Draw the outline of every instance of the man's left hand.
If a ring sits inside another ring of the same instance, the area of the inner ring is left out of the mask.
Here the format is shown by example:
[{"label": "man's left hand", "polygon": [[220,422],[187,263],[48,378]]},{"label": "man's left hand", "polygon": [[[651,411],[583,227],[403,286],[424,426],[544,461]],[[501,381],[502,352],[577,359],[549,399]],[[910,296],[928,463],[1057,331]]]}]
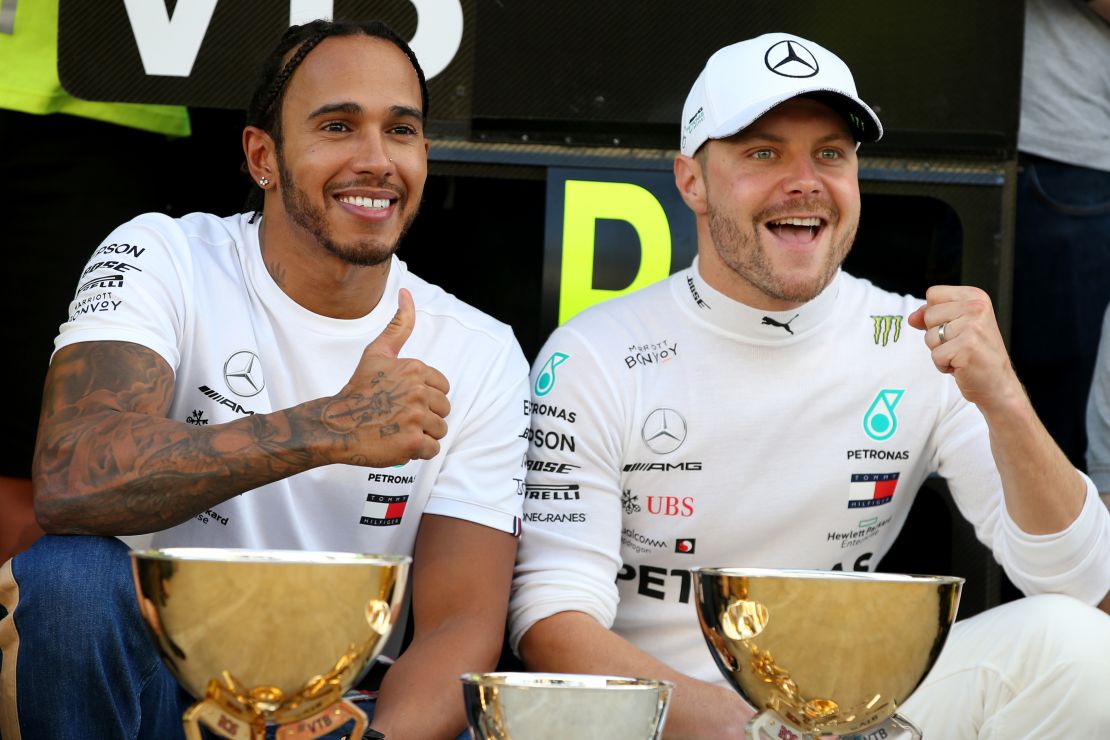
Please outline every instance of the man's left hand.
[{"label": "man's left hand", "polygon": [[931,349],[933,363],[942,372],[951,373],[964,397],[985,411],[994,404],[1001,404],[1024,392],[1014,371],[997,323],[991,300],[983,290],[970,286],[942,286],[930,287],[926,293],[926,305],[908,315],[908,323],[915,328],[925,330],[925,343]]}]

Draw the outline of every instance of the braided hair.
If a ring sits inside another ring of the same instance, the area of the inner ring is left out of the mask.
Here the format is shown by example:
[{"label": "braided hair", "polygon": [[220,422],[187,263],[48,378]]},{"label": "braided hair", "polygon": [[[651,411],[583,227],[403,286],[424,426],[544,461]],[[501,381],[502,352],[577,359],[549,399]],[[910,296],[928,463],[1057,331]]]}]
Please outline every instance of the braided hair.
[{"label": "braided hair", "polygon": [[[395,45],[410,61],[417,75],[421,94],[422,118],[426,122],[429,108],[427,86],[423,71],[409,45],[386,24],[379,21],[353,22],[339,22],[324,20],[315,20],[306,24],[289,26],[263,64],[247,109],[245,124],[267,131],[280,152],[283,140],[282,132],[281,109],[289,80],[308,54],[322,41],[331,37],[362,35],[385,40]],[[252,180],[252,186],[246,200],[246,211],[253,211],[252,222],[262,214],[265,192]],[[245,162],[241,170],[248,172]]]}]

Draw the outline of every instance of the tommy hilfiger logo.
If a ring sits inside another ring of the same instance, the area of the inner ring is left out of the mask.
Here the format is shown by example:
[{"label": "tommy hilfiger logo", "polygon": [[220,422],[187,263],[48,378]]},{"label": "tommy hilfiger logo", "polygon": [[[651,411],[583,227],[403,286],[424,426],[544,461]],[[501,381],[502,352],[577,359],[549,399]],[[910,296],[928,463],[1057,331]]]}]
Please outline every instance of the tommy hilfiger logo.
[{"label": "tommy hilfiger logo", "polygon": [[799,314],[795,314],[791,319],[784,323],[779,322],[771,317],[763,316],[761,324],[764,325],[768,325],[782,328],[792,335],[794,334],[789,324],[798,317]]},{"label": "tommy hilfiger logo", "polygon": [[897,471],[889,473],[868,473],[851,475],[847,508],[851,509],[860,508],[869,508],[886,504],[892,500],[900,475]]},{"label": "tommy hilfiger logo", "polygon": [[361,524],[373,526],[394,526],[401,523],[409,496],[405,495],[397,495],[391,496],[370,493],[366,497],[366,501],[360,520]]}]

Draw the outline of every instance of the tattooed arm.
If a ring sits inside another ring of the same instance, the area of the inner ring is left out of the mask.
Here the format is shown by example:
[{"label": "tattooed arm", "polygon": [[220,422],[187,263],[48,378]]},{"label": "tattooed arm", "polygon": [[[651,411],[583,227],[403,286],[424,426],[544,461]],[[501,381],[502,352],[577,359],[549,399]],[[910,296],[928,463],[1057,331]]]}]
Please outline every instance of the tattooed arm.
[{"label": "tattooed arm", "polygon": [[367,347],[351,379],[338,394],[269,414],[260,414],[219,425],[194,426],[166,418],[174,393],[174,372],[155,351],[125,342],[86,342],[65,347],[56,354],[48,372],[33,469],[36,515],[44,530],[55,533],[133,534],[159,530],[176,524],[241,493],[320,465],[339,463],[386,467],[413,459],[434,457],[446,432],[448,382],[440,373],[416,360],[396,358],[412,329],[415,314],[410,294],[402,290],[398,312],[384,332]]}]

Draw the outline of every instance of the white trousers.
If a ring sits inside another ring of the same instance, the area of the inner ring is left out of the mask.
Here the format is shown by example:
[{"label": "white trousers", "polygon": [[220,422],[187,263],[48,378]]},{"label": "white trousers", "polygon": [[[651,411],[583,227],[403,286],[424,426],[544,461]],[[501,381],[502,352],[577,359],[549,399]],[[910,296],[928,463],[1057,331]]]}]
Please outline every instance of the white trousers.
[{"label": "white trousers", "polygon": [[933,670],[898,712],[916,725],[927,740],[993,739],[1110,738],[1110,615],[1066,596],[1042,595],[1015,600],[955,624]]}]

